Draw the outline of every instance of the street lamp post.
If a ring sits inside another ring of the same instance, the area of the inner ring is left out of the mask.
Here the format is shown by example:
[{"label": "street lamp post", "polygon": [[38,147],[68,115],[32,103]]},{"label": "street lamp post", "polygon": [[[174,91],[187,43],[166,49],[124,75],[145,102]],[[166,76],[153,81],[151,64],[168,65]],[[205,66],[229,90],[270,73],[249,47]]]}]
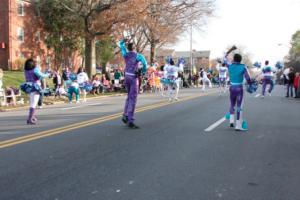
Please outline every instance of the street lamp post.
[{"label": "street lamp post", "polygon": [[284,46],[288,48],[291,48],[291,46],[286,44],[280,43],[279,42],[278,46]]},{"label": "street lamp post", "polygon": [[193,33],[192,28],[193,30],[193,25],[191,21],[190,30],[190,75],[192,78],[193,63],[193,48],[192,50],[193,46],[192,48],[193,37]]}]

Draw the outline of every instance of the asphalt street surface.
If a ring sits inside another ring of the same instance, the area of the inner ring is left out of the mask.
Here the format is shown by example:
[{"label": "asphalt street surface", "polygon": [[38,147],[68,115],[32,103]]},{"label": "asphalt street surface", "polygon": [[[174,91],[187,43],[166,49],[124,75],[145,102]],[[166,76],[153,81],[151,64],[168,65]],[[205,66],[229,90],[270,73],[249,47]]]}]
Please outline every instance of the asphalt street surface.
[{"label": "asphalt street surface", "polygon": [[46,107],[38,111],[39,123],[35,126],[26,126],[25,122],[27,114],[27,110],[0,113],[0,200],[203,200],[213,200],[217,199],[234,200],[300,200],[300,126],[299,122],[300,100],[284,98],[284,89],[278,85],[271,97],[267,96],[263,99],[255,94],[247,94],[244,104],[244,115],[250,129],[246,132],[237,132],[230,128],[227,120],[210,131],[204,131],[209,127],[224,117],[229,108],[228,94],[219,96],[214,89],[203,93],[198,89],[182,90],[180,102],[170,103],[158,95],[149,94],[139,96],[139,111],[136,115],[136,122],[142,129],[132,130],[122,124],[120,116],[124,103],[125,96],[94,99],[84,104],[58,105]]}]

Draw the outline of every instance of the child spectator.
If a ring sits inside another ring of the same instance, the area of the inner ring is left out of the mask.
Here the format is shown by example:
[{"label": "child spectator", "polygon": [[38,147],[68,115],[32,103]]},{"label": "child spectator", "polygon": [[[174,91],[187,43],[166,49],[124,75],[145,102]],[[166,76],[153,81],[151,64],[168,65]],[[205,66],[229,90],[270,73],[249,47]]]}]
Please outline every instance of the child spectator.
[{"label": "child spectator", "polygon": [[93,89],[92,92],[95,96],[96,92],[98,95],[101,87],[101,81],[100,81],[98,76],[96,75],[94,75],[92,82]]},{"label": "child spectator", "polygon": [[67,96],[67,94],[68,94],[63,85],[62,83],[61,85],[59,85],[56,89],[55,94],[55,98],[57,96],[61,97],[62,96]]},{"label": "child spectator", "polygon": [[54,73],[53,81],[55,88],[55,90],[59,89],[62,84],[62,80],[63,80],[61,75],[60,74],[60,73],[57,69]]},{"label": "child spectator", "polygon": [[104,91],[106,91],[110,90],[110,84],[109,79],[108,81],[105,74],[102,74],[101,83],[102,81],[103,87],[102,93],[104,93]]},{"label": "child spectator", "polygon": [[120,69],[116,69],[115,73],[114,74],[114,83],[115,87],[120,87],[120,86],[119,83],[120,85],[120,80],[122,75],[120,71],[118,70]]}]

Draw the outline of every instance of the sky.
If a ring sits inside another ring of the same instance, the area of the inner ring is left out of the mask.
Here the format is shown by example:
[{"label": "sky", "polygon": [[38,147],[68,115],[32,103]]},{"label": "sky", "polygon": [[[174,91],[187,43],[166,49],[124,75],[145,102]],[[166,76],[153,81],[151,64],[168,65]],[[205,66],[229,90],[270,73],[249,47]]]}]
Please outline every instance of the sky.
[{"label": "sky", "polygon": [[[221,57],[224,53],[227,46],[235,44],[238,47],[244,47],[246,51],[250,53],[253,62],[257,61],[262,62],[268,60],[273,64],[283,59],[284,56],[288,54],[291,37],[298,30],[300,30],[300,0],[216,0],[216,9],[213,17],[209,18],[202,31],[196,30],[193,31],[193,49],[197,50],[211,50],[211,58]],[[180,41],[176,44],[175,49],[182,51],[189,51],[190,47],[190,40],[188,34],[182,37]],[[283,44],[280,46],[277,44]]]}]

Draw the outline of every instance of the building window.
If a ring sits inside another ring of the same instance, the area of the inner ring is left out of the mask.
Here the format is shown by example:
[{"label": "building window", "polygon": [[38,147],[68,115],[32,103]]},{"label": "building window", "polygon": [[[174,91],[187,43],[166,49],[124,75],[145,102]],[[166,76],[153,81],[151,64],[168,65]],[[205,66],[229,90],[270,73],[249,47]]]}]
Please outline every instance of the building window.
[{"label": "building window", "polygon": [[40,17],[40,6],[38,4],[38,0],[35,4],[35,13],[36,17]]},{"label": "building window", "polygon": [[36,59],[36,65],[40,67],[41,67],[41,60],[40,56],[37,56]]},{"label": "building window", "polygon": [[19,42],[24,42],[24,29],[20,27],[17,29],[17,37]]},{"label": "building window", "polygon": [[51,58],[52,57],[48,56],[46,58],[46,67],[47,69],[51,68]]},{"label": "building window", "polygon": [[40,41],[40,31],[37,31],[35,35],[35,39],[37,43],[38,42]]},{"label": "building window", "polygon": [[25,15],[25,11],[24,2],[22,1],[18,1],[17,10],[19,16],[24,16]]},{"label": "building window", "polygon": [[21,51],[19,54],[19,58],[24,59],[25,59],[25,57],[23,53]]}]

